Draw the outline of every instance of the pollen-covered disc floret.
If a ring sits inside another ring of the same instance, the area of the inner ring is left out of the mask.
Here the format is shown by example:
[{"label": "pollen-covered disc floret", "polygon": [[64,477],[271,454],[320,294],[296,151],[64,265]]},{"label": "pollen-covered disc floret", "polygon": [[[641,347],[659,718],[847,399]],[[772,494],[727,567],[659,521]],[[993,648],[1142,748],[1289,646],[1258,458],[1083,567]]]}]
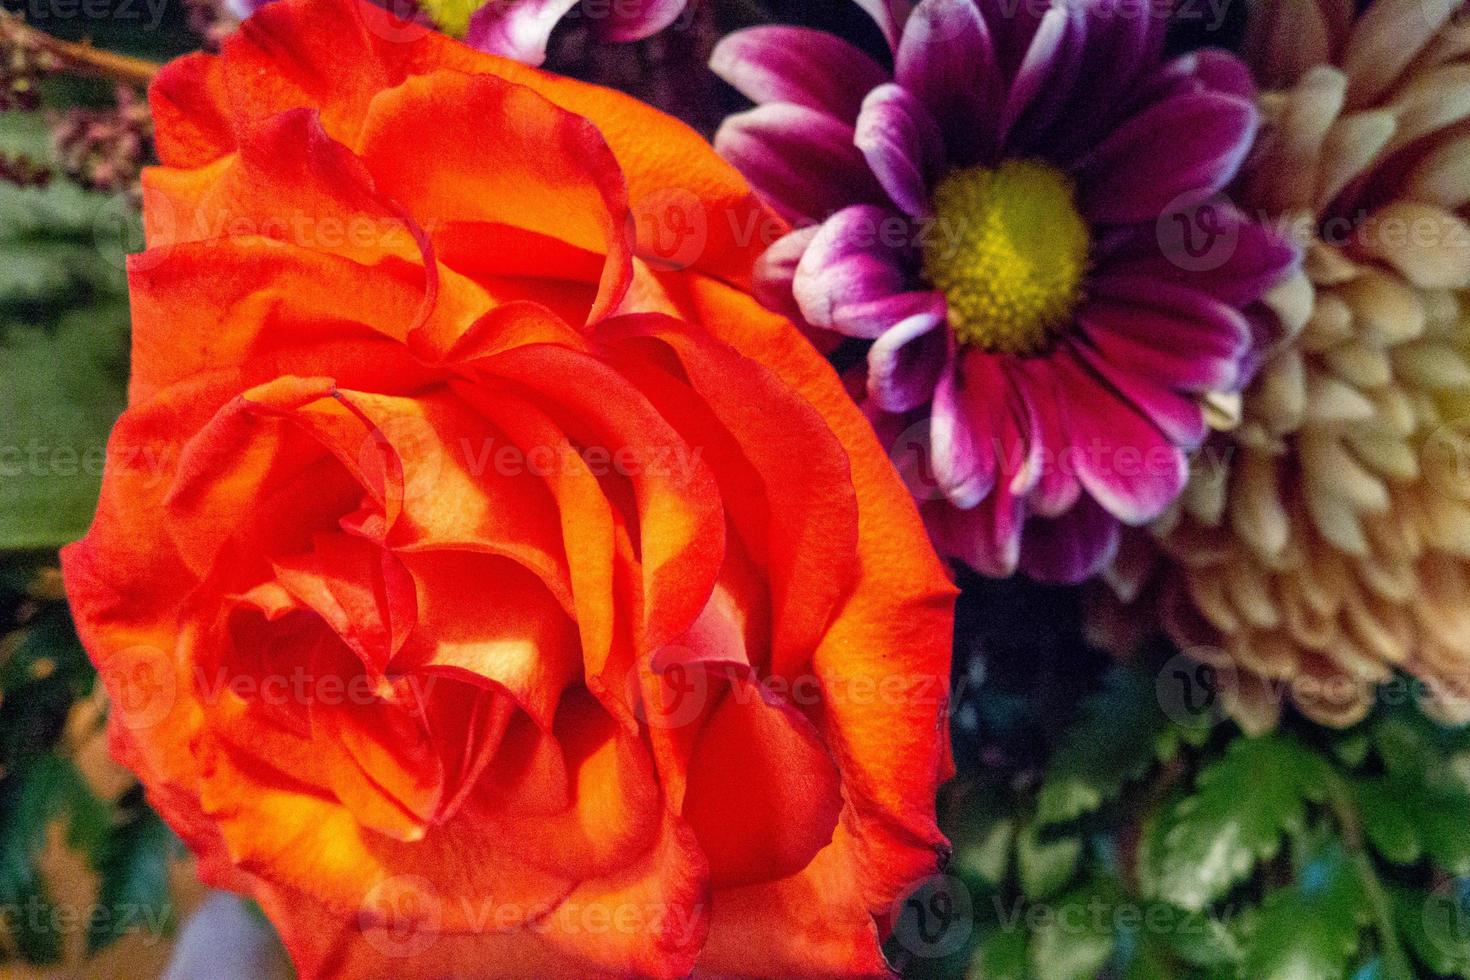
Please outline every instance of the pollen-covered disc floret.
[{"label": "pollen-covered disc floret", "polygon": [[946,296],[950,325],[958,341],[987,351],[1020,354],[1036,354],[1070,321],[1081,294],[1089,247],[1088,228],[1077,210],[1072,182],[1061,171],[1044,163],[1012,159],[993,169],[978,167],[957,171],[939,184],[932,199],[937,218],[923,252],[923,270],[928,281]]}]

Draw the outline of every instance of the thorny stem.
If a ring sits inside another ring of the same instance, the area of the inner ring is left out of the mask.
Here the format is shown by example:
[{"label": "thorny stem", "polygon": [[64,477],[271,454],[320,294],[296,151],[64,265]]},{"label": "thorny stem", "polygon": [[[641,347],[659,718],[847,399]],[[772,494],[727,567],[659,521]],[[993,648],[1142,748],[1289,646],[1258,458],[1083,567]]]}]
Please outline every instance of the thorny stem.
[{"label": "thorny stem", "polygon": [[145,88],[151,83],[161,67],[158,63],[97,48],[89,43],[70,42],[56,38],[25,23],[17,16],[0,11],[0,41],[28,42],[53,57],[58,70]]}]

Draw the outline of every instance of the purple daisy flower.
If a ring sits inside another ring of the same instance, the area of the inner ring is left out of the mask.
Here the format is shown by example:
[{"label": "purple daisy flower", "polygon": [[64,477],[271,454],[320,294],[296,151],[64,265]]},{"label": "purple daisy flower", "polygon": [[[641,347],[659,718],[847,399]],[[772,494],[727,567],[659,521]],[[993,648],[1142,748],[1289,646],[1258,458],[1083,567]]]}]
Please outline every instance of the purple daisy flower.
[{"label": "purple daisy flower", "polygon": [[[434,15],[425,19],[460,36],[472,47],[538,67],[546,59],[548,39],[558,22],[582,4],[581,13],[603,41],[628,42],[645,39],[673,24],[692,0],[487,0],[471,13],[472,5],[450,0],[364,0],[384,7],[400,16],[413,18],[422,10]],[[272,0],[222,0],[226,7],[242,21]]]},{"label": "purple daisy flower", "polygon": [[[512,58],[533,65],[539,65],[545,60],[547,42],[557,23],[585,0],[489,0],[470,19],[465,41],[478,49]],[[690,0],[588,0],[581,13],[604,41],[629,42],[644,39],[674,23]]]},{"label": "purple daisy flower", "polygon": [[1142,0],[922,0],[857,0],[875,17],[892,50],[892,70],[838,37],[796,27],[761,27],[731,35],[714,52],[713,68],[759,105],[726,121],[715,144],[796,228],[769,249],[757,273],[763,300],[807,324],[825,350],[845,341],[867,347],[853,384],[916,492],[939,551],[990,575],[1024,571],[1045,580],[1080,581],[1110,561],[1123,525],[1157,518],[1185,485],[1188,454],[1206,438],[1208,396],[1242,388],[1258,343],[1244,309],[1283,276],[1296,259],[1290,245],[1219,197],[1248,154],[1257,125],[1253,88],[1243,64],[1227,53],[1210,51],[1164,60],[1165,11]]}]

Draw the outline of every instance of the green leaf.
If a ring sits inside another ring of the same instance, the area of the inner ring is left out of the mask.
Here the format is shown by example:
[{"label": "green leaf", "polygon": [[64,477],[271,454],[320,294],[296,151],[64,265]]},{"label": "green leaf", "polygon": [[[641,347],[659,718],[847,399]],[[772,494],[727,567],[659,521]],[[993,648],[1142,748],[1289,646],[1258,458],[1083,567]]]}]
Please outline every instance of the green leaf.
[{"label": "green leaf", "polygon": [[1375,957],[1362,965],[1352,976],[1351,980],[1383,980],[1383,968],[1381,960]]},{"label": "green leaf", "polygon": [[1196,967],[1224,967],[1239,963],[1245,954],[1239,939],[1232,930],[1230,920],[1210,914],[1163,906],[1167,913],[1155,912],[1159,921],[1169,924],[1166,934],[1171,950],[1182,960]]},{"label": "green leaf", "polygon": [[88,950],[94,953],[126,933],[145,930],[155,935],[170,934],[174,925],[174,909],[169,890],[168,867],[178,844],[172,833],[151,810],[143,810],[137,818],[117,829],[109,840],[98,869],[101,876],[98,905],[102,913],[89,921]]},{"label": "green leaf", "polygon": [[1017,867],[1022,890],[1026,897],[1034,901],[1044,900],[1062,890],[1075,875],[1081,855],[1083,844],[1081,838],[1074,835],[1050,836],[1046,830],[1033,823],[1023,828],[1016,838]]},{"label": "green leaf", "polygon": [[1329,743],[1333,753],[1343,765],[1354,769],[1363,765],[1371,748],[1371,742],[1367,733],[1359,729],[1331,734]]},{"label": "green leaf", "polygon": [[63,603],[58,602],[49,605],[32,620],[11,635],[15,642],[15,647],[0,665],[0,696],[16,695],[25,687],[58,675],[76,687],[78,696],[90,690],[92,671],[67,609]]},{"label": "green leaf", "polygon": [[1116,896],[1109,886],[1094,883],[1076,890],[1052,902],[1038,907],[1028,952],[1031,971],[1036,980],[1093,980],[1113,956],[1115,939],[1113,907]]},{"label": "green leaf", "polygon": [[1027,937],[1024,929],[1017,926],[998,929],[985,935],[978,946],[970,964],[969,977],[973,980],[1028,980],[1027,969]]},{"label": "green leaf", "polygon": [[92,794],[84,779],[72,763],[52,753],[37,758],[24,768],[0,781],[0,865],[0,907],[13,898],[22,883],[35,875],[34,861],[43,847],[47,828],[54,820],[67,819],[69,843],[85,851],[92,851],[97,847],[110,819],[110,808]]},{"label": "green leaf", "polygon": [[[0,185],[0,550],[52,549],[82,535],[95,507],[108,431],[125,403],[129,322],[121,245],[108,236],[119,228],[130,239],[135,218],[119,201],[59,182],[44,190]],[[0,150],[34,149],[41,121],[31,116],[0,116]]]},{"label": "green leaf", "polygon": [[1118,977],[1122,980],[1176,980],[1180,975],[1159,938],[1153,932],[1129,930],[1122,933],[1117,942],[1118,949],[1114,967],[1110,974]]},{"label": "green leaf", "polygon": [[1373,846],[1386,859],[1399,865],[1410,865],[1418,862],[1423,855],[1423,845],[1415,817],[1408,809],[1408,801],[1398,793],[1390,780],[1379,778],[1356,780],[1351,784],[1355,803],[1364,829]]},{"label": "green leaf", "polygon": [[1276,855],[1283,834],[1303,826],[1307,801],[1321,799],[1324,765],[1321,759],[1289,736],[1271,735],[1253,738],[1236,737],[1223,756],[1201,771],[1195,794],[1181,797],[1162,817],[1157,839],[1151,843],[1149,857],[1153,872],[1143,878],[1148,894],[1188,909],[1200,911],[1250,875],[1257,863]]},{"label": "green leaf", "polygon": [[[1412,827],[1414,844],[1437,866],[1458,877],[1470,874],[1470,794],[1455,756],[1450,754],[1454,747],[1451,734],[1418,715],[1403,713],[1384,718],[1373,729],[1374,744],[1388,774],[1381,784],[1381,795],[1390,801],[1371,814],[1364,810],[1365,827],[1376,847],[1383,848],[1379,835],[1397,829],[1398,838],[1389,837],[1386,843],[1402,845],[1402,854],[1409,854],[1407,835],[1402,828],[1384,827],[1368,820],[1391,820],[1394,812]],[[1403,864],[1418,859],[1417,854],[1406,862],[1384,851],[1385,857]]]},{"label": "green leaf", "polygon": [[1037,820],[1043,824],[1065,823],[1094,811],[1118,797],[1127,785],[1143,777],[1157,761],[1170,759],[1179,751],[1179,731],[1162,709],[1153,676],[1134,668],[1118,667],[1108,675],[1103,689],[1087,701],[1078,720],[1067,729],[1052,760],[1037,799]]},{"label": "green leaf", "polygon": [[17,644],[0,668],[0,765],[0,771],[22,771],[31,760],[46,753],[55,740],[73,702],[90,691],[96,677],[79,642],[64,604],[52,603],[9,640]]},{"label": "green leaf", "polygon": [[53,926],[55,910],[44,879],[34,875],[23,883],[13,900],[8,900],[5,908],[10,911],[3,926],[12,941],[21,960],[29,964],[46,965],[55,963],[61,960],[63,931]]},{"label": "green leaf", "polygon": [[1444,893],[1428,893],[1409,888],[1395,887],[1391,893],[1395,925],[1413,956],[1437,975],[1470,979],[1470,895],[1464,887],[1447,889]]},{"label": "green leaf", "polygon": [[110,428],[126,403],[127,306],[122,299],[111,299],[61,314],[52,327],[14,326],[0,338],[0,550],[55,548],[84,534],[95,509]]},{"label": "green leaf", "polygon": [[1255,980],[1338,980],[1344,976],[1360,946],[1362,926],[1371,914],[1362,884],[1339,844],[1333,844],[1308,865],[1298,882],[1267,897],[1250,940],[1240,975]]},{"label": "green leaf", "polygon": [[60,951],[60,938],[53,926],[45,884],[35,864],[45,845],[47,829],[58,819],[66,822],[69,845],[88,854],[97,854],[111,822],[111,808],[92,794],[81,775],[70,762],[50,753],[31,759],[25,767],[0,781],[0,909],[17,909],[16,921],[3,923],[13,930],[12,936],[22,956],[30,962],[51,962]]},{"label": "green leaf", "polygon": [[999,889],[1005,883],[1010,864],[1010,857],[1016,836],[1016,821],[1012,818],[992,814],[976,819],[967,827],[963,837],[957,834],[955,838],[955,850],[950,870],[968,882],[993,889]]}]

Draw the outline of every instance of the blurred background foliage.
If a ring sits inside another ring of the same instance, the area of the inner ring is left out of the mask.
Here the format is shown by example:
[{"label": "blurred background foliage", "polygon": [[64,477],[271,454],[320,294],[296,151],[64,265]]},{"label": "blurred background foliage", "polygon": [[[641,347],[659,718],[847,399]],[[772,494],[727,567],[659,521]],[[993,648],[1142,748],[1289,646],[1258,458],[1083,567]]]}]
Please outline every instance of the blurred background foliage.
[{"label": "blurred background foliage", "polygon": [[[898,905],[890,955],[905,976],[1052,980],[1190,978],[1201,980],[1356,980],[1470,976],[1470,731],[1441,729],[1418,712],[1408,684],[1391,689],[1368,719],[1348,731],[1328,732],[1292,716],[1273,734],[1248,739],[1218,711],[1220,677],[1159,646],[1134,663],[1117,665],[1085,643],[1081,592],[961,575],[952,711],[958,778],[941,794],[941,818],[955,845],[952,865]],[[84,532],[95,502],[107,431],[126,400],[128,320],[123,256],[142,247],[134,194],[117,174],[94,180],[58,152],[58,131],[118,109],[118,92],[107,82],[52,74],[39,87],[39,111],[0,113],[0,170],[27,179],[0,185],[0,975],[142,977],[161,974],[175,925],[201,898],[185,854],[105,748],[106,703],[69,619],[56,568],[56,548]],[[627,89],[709,134],[740,98],[702,68],[718,34],[764,19],[832,29],[881,56],[882,40],[855,5],[835,0],[709,0],[692,29],[617,48],[594,45],[573,20],[557,32],[548,68]],[[54,35],[158,61],[198,48],[219,25],[219,9],[173,0],[151,8],[137,1],[4,0],[2,7]],[[1237,37],[1244,6],[1236,3],[1214,44]],[[1207,39],[1183,25],[1172,42],[1182,51]]]}]

